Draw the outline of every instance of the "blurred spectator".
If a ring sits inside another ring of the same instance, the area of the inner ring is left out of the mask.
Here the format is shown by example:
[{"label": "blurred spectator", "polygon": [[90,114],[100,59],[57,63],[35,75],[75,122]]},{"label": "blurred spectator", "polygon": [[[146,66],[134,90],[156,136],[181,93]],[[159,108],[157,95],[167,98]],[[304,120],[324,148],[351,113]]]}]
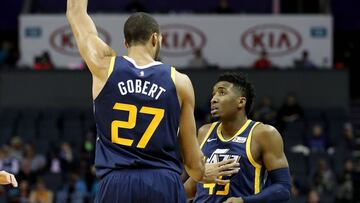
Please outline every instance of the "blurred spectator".
[{"label": "blurred spectator", "polygon": [[34,189],[32,191],[31,189],[29,203],[52,203],[53,201],[53,192],[48,189],[43,181],[44,180],[38,180]]},{"label": "blurred spectator", "polygon": [[311,135],[309,137],[307,142],[309,149],[310,147],[311,152],[324,152],[327,150],[328,146],[327,138],[324,133],[323,128],[321,125],[317,124],[315,124],[312,129]]},{"label": "blurred spectator", "polygon": [[231,8],[230,7],[228,0],[219,0],[219,4],[215,11],[216,13],[223,14],[229,14],[234,13],[233,9]]},{"label": "blurred spectator", "polygon": [[45,169],[46,165],[46,159],[44,155],[42,154],[35,154],[34,150],[32,145],[28,144],[26,144],[24,148],[24,153],[22,162],[27,161],[30,165],[30,167],[31,171],[36,172],[41,172]]},{"label": "blurred spectator", "polygon": [[353,201],[353,185],[352,181],[353,169],[353,165],[352,160],[347,160],[345,163],[343,171],[338,175],[338,180],[336,192],[336,198],[337,202],[344,203],[352,203]]},{"label": "blurred spectator", "polygon": [[288,123],[292,123],[302,119],[303,115],[303,109],[298,102],[294,94],[288,94],[285,100],[285,101],[279,109],[278,111],[277,118],[277,122],[278,130],[282,131],[286,125]]},{"label": "blurred spectator", "polygon": [[76,203],[83,203],[87,195],[87,191],[86,186],[83,180],[79,179],[79,176],[75,174],[71,174],[68,178],[68,181],[66,185],[64,185],[63,189],[58,192],[56,196],[57,196],[57,198],[56,202],[59,203],[69,203],[67,202]]},{"label": "blurred spectator", "polygon": [[45,51],[39,56],[37,56],[35,57],[34,70],[49,70],[54,68],[53,63],[50,55],[49,52]]},{"label": "blurred spectator", "polygon": [[19,165],[19,161],[16,159],[10,156],[10,147],[8,146],[2,146],[4,147],[0,148],[0,169],[3,170],[4,170],[16,175],[17,174],[18,174],[20,166]]},{"label": "blurred spectator", "polygon": [[0,66],[5,65],[13,65],[16,63],[18,56],[17,52],[13,43],[7,40],[6,40],[2,42],[1,41],[0,50]]},{"label": "blurred spectator", "polygon": [[357,159],[356,164],[354,168],[354,171],[352,177],[353,188],[353,192],[354,196],[353,195],[354,201],[356,203],[360,202],[360,159]]},{"label": "blurred spectator", "polygon": [[305,49],[302,53],[302,55],[301,59],[298,59],[294,60],[294,65],[296,68],[305,69],[312,69],[316,68],[315,64],[313,63],[309,57],[309,52],[306,50]]},{"label": "blurred spectator", "polygon": [[47,162],[48,166],[47,167],[48,171],[49,171],[54,174],[61,173],[61,162],[59,156],[58,158],[59,153],[55,150],[53,150],[55,149],[51,150],[47,158]]},{"label": "blurred spectator", "polygon": [[17,178],[19,182],[24,181],[26,181],[31,185],[35,184],[38,173],[36,171],[32,171],[31,168],[31,160],[25,159],[21,161],[21,168],[19,174],[18,173]]},{"label": "blurred spectator", "polygon": [[318,163],[318,167],[313,176],[313,181],[312,188],[322,195],[323,194],[327,194],[333,192],[334,186],[335,186],[334,175],[332,171],[328,166],[328,164],[324,159],[320,159]]},{"label": "blurred spectator", "polygon": [[193,57],[189,60],[188,65],[189,68],[200,68],[205,69],[209,65],[206,59],[207,58],[204,58],[202,54],[202,50],[200,49],[195,49],[193,52]]},{"label": "blurred spectator", "polygon": [[24,180],[19,183],[19,187],[17,188],[13,188],[8,192],[9,194],[9,203],[29,203],[30,192],[30,188],[29,183],[25,180]]},{"label": "blurred spectator", "polygon": [[268,53],[264,50],[260,53],[260,57],[256,60],[255,61],[253,65],[254,68],[256,69],[260,69],[262,70],[271,68],[272,64],[270,60],[268,58]]},{"label": "blurred spectator", "polygon": [[12,138],[10,142],[11,148],[10,156],[13,157],[18,160],[21,160],[22,158],[23,143],[21,138],[18,136],[16,136]]},{"label": "blurred spectator", "polygon": [[342,141],[341,139],[340,143],[345,150],[348,151],[348,155],[349,154],[354,150],[356,145],[354,139],[353,128],[351,123],[350,122],[346,122],[348,123],[345,123],[343,128],[343,132]]},{"label": "blurred spectator", "polygon": [[310,190],[307,197],[307,203],[318,203],[320,202],[320,198],[318,193],[314,190]]},{"label": "blurred spectator", "polygon": [[61,163],[61,167],[63,171],[67,172],[71,170],[73,168],[74,164],[74,156],[73,151],[71,147],[68,143],[63,143],[61,146],[60,153],[59,151],[59,156]]},{"label": "blurred spectator", "polygon": [[258,106],[254,111],[254,119],[262,122],[266,124],[274,125],[275,124],[276,116],[276,110],[273,106],[272,100],[271,97],[267,96],[266,96],[262,98]]},{"label": "blurred spectator", "polygon": [[143,4],[138,0],[131,0],[125,7],[125,11],[128,13],[142,12],[146,12],[146,10]]}]

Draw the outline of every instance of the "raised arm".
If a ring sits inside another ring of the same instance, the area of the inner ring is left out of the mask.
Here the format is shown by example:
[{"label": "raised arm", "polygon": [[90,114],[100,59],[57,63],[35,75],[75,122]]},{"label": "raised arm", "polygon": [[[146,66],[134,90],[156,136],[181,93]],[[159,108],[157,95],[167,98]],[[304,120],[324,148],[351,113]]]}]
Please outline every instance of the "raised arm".
[{"label": "raised arm", "polygon": [[88,14],[87,11],[88,0],[67,0],[67,8],[66,15],[76,41],[80,54],[88,66],[93,76],[93,97],[95,98],[99,92],[102,88],[107,79],[107,74],[111,59],[112,56],[116,56],[116,52],[108,45],[104,41],[99,38],[97,30],[94,23]]}]

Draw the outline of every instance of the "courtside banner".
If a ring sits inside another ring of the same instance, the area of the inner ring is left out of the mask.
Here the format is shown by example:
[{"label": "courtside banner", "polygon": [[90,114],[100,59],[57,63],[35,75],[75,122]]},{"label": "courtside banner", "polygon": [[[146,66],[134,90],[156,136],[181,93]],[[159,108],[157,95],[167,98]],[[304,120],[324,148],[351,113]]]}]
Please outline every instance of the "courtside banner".
[{"label": "courtside banner", "polygon": [[[165,63],[171,64],[179,68],[186,67],[195,49],[202,49],[203,54],[210,64],[217,65],[224,68],[251,67],[254,61],[258,58],[261,51],[266,50],[272,63],[280,68],[287,68],[294,65],[294,61],[300,58],[304,50],[309,51],[309,58],[318,66],[322,68],[330,68],[332,60],[333,44],[333,36],[332,17],[319,15],[313,16],[289,15],[168,15],[154,15],[160,24],[163,37],[161,60]],[[34,59],[45,51],[49,52],[55,65],[64,68],[77,68],[82,61],[78,52],[75,41],[67,21],[64,15],[21,15],[20,20],[20,42],[21,56],[20,65],[32,66]],[[129,15],[103,15],[97,14],[92,17],[98,29],[99,36],[119,53],[117,55],[126,55],[126,50],[124,46],[123,25]]]}]

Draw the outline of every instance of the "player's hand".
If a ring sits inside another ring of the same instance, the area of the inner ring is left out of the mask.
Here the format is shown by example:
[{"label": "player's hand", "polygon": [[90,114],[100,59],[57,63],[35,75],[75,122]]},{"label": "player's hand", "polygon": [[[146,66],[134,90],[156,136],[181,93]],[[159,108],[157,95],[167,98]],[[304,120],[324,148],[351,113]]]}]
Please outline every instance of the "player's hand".
[{"label": "player's hand", "polygon": [[0,171],[0,184],[4,185],[8,184],[12,184],[15,188],[16,186],[17,188],[18,184],[16,180],[14,175],[9,173],[5,171]]},{"label": "player's hand", "polygon": [[206,163],[205,166],[205,173],[203,179],[200,181],[203,183],[212,183],[225,184],[230,182],[230,180],[223,180],[218,177],[223,176],[229,176],[233,174],[238,173],[239,169],[239,163],[236,162],[236,160],[230,159],[231,160],[226,160],[216,163]]},{"label": "player's hand", "polygon": [[234,197],[230,197],[232,198],[228,198],[225,202],[222,203],[244,203],[243,199],[240,197],[236,198]]}]

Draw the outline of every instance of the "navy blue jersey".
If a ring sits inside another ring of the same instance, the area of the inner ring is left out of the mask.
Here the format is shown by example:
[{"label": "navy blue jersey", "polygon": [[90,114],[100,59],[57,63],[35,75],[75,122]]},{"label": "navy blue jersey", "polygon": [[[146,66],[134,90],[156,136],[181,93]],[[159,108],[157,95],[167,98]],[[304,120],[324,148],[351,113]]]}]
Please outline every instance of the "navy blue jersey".
[{"label": "navy blue jersey", "polygon": [[197,192],[193,203],[216,203],[225,201],[230,197],[241,197],[253,195],[259,193],[263,187],[264,183],[265,168],[261,165],[255,162],[251,155],[250,150],[252,131],[258,123],[250,120],[248,120],[235,135],[231,139],[225,140],[221,133],[221,123],[216,122],[212,124],[204,140],[201,145],[203,153],[206,157],[206,163],[214,163],[229,159],[236,159],[240,165],[240,169],[238,173],[231,176],[221,177],[223,179],[230,179],[230,183],[225,185],[213,184],[207,184],[197,183]]},{"label": "navy blue jersey", "polygon": [[180,107],[175,85],[175,68],[158,62],[154,62],[146,66],[136,66],[134,61],[131,58],[125,57],[113,57],[111,61],[108,80],[98,96],[94,101],[94,108],[95,120],[97,128],[97,136],[95,160],[96,174],[101,177],[113,170],[120,169],[142,169],[146,168],[153,169],[159,168],[172,170],[180,174],[182,170],[181,156],[179,150],[177,133],[178,131],[180,112]]}]

